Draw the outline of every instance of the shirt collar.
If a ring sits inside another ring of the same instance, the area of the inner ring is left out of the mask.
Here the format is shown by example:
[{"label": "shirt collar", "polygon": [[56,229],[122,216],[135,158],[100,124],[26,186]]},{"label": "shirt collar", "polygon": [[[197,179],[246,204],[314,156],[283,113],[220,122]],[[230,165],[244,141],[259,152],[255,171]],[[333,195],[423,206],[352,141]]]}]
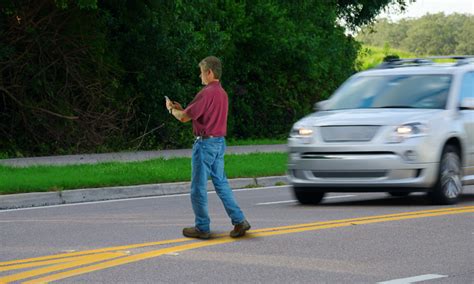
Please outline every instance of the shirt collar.
[{"label": "shirt collar", "polygon": [[208,82],[207,86],[215,85],[216,84],[220,84],[220,81],[214,81],[209,83]]}]

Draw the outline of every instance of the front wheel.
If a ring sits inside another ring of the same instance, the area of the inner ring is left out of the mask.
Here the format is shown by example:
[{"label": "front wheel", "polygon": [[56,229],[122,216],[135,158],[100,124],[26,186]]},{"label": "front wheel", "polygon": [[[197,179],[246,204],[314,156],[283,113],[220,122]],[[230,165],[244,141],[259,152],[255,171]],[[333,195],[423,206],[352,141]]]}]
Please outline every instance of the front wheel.
[{"label": "front wheel", "polygon": [[437,182],[429,194],[433,203],[437,204],[448,205],[457,203],[462,190],[462,168],[460,156],[458,149],[451,145],[447,145],[444,149],[441,157],[439,169],[438,180]]},{"label": "front wheel", "polygon": [[325,193],[326,192],[322,192],[314,191],[316,190],[311,188],[297,187],[293,187],[293,189],[296,199],[302,204],[310,204],[315,205],[320,203],[324,197]]}]

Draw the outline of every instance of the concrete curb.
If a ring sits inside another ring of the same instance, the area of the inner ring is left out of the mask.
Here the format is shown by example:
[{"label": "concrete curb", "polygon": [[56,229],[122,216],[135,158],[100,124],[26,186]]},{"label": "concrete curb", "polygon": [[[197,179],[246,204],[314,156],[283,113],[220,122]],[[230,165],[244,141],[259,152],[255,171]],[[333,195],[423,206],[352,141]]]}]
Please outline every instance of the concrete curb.
[{"label": "concrete curb", "polygon": [[[17,194],[0,196],[0,210],[5,209],[15,209],[19,208],[43,206],[107,200],[144,197],[189,193],[190,189],[190,182],[179,182],[177,183],[151,184],[146,185],[126,186],[68,190],[56,192],[34,193]],[[288,184],[286,176],[274,176],[272,177],[244,178],[232,179],[229,180],[231,188],[236,189],[251,187],[265,187],[279,185]],[[208,191],[215,191],[212,182],[208,181]]]}]

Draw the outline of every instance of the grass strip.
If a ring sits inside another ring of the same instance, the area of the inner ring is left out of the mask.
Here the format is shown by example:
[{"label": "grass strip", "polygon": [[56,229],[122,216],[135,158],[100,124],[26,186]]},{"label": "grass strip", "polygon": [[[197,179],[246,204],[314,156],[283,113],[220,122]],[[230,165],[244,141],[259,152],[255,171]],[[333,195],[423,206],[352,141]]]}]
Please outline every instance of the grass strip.
[{"label": "grass strip", "polygon": [[230,140],[226,140],[227,147],[228,146],[240,146],[259,145],[269,145],[286,144],[288,140],[284,139],[254,139],[238,140],[228,139]]},{"label": "grass strip", "polygon": [[[84,188],[160,183],[189,181],[191,176],[191,158],[180,158],[166,159],[160,158],[151,160],[138,162],[113,162],[83,165],[53,166],[35,166],[23,168],[0,166],[0,194],[8,194],[65,190]],[[253,177],[284,175],[286,170],[287,153],[251,153],[253,154],[225,155],[225,170],[228,178]]]}]

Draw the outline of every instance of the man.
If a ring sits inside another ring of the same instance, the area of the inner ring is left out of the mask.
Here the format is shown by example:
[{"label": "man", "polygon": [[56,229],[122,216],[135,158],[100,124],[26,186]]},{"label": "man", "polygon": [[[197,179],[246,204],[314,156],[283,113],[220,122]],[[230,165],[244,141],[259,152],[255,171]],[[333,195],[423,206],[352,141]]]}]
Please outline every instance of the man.
[{"label": "man", "polygon": [[205,87],[198,93],[186,109],[182,108],[180,104],[166,99],[166,106],[169,112],[177,119],[183,123],[192,120],[193,132],[196,139],[193,146],[192,162],[191,200],[195,218],[195,227],[183,228],[183,235],[191,238],[210,239],[210,220],[208,212],[207,185],[207,179],[210,175],[216,191],[223,204],[228,215],[231,219],[234,228],[230,233],[231,238],[242,237],[250,227],[235,199],[226,177],[224,170],[225,137],[227,128],[228,98],[227,94],[220,84],[222,69],[221,61],[216,57],[208,56],[199,63],[201,73],[200,76],[202,83]]}]

